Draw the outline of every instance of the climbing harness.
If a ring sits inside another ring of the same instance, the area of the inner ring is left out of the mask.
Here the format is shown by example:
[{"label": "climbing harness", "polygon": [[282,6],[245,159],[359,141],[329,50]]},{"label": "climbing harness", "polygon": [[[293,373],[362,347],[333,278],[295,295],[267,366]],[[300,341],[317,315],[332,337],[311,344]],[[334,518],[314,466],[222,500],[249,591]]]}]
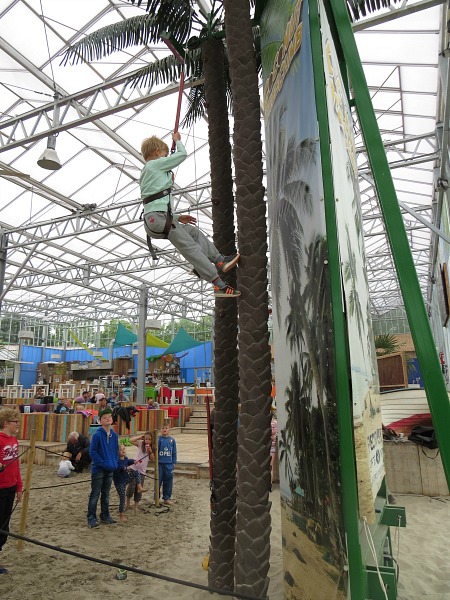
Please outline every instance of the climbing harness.
[{"label": "climbing harness", "polygon": [[[167,210],[166,215],[166,220],[164,228],[162,235],[163,239],[167,239],[169,235],[170,230],[173,225],[173,216],[172,209],[170,203],[170,195],[173,188],[167,188],[167,189],[157,193],[149,196],[143,199],[144,206],[164,197],[167,196],[169,197],[169,201]],[[148,247],[153,260],[155,261],[157,260],[157,256],[152,244],[151,234],[160,233],[152,231],[146,222],[144,214],[144,228],[146,232],[147,242]]]},{"label": "climbing harness", "polygon": [[167,188],[167,189],[157,193],[150,195],[143,199],[143,204],[146,205],[158,199],[160,199],[168,195],[170,196],[170,195],[172,188]]}]

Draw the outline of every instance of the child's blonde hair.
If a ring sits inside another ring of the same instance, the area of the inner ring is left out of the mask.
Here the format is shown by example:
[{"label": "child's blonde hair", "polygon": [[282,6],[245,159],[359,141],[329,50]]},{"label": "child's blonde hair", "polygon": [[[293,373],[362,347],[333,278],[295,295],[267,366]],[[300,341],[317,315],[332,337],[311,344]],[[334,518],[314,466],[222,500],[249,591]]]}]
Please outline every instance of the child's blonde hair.
[{"label": "child's blonde hair", "polygon": [[119,452],[122,451],[122,450],[126,452],[126,446],[122,443],[120,444],[119,445]]},{"label": "child's blonde hair", "polygon": [[69,452],[64,452],[63,454],[63,458],[67,460],[70,460],[71,458],[71,453]]},{"label": "child's blonde hair", "polygon": [[168,154],[169,150],[168,145],[162,140],[156,136],[151,136],[151,137],[144,139],[141,145],[141,153],[143,156],[144,160],[148,160],[156,151],[166,151]]}]

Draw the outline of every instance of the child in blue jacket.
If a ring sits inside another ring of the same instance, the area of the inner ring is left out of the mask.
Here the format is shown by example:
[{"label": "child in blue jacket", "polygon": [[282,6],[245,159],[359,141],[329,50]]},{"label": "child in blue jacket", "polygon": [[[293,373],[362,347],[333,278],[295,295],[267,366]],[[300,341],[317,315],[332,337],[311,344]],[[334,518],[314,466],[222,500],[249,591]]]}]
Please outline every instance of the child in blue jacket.
[{"label": "child in blue jacket", "polygon": [[174,468],[177,461],[177,457],[176,442],[174,438],[169,435],[170,430],[169,421],[164,421],[161,430],[161,434],[158,439],[158,468],[160,489],[162,488],[162,492],[163,503],[166,505],[172,505],[171,497],[172,493],[174,472]]},{"label": "child in blue jacket", "polygon": [[118,437],[112,428],[112,412],[109,407],[99,411],[99,420],[101,427],[97,429],[92,438],[89,448],[89,453],[92,459],[91,476],[91,492],[89,497],[87,519],[89,528],[95,528],[99,526],[96,513],[99,497],[101,503],[100,522],[108,525],[118,522],[111,518],[109,507],[109,499],[110,489],[112,484],[114,471],[118,468],[119,448]]}]

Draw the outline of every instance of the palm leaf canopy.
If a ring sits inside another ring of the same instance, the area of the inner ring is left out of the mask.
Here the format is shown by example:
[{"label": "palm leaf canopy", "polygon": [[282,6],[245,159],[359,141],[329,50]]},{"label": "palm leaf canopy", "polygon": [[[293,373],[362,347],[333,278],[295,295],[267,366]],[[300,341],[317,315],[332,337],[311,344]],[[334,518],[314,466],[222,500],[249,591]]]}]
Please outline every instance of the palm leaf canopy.
[{"label": "palm leaf canopy", "polygon": [[[206,14],[200,11],[198,16],[190,5],[189,0],[148,0],[146,8],[147,14],[136,16],[102,28],[88,35],[67,49],[60,64],[76,64],[80,62],[97,60],[132,46],[154,44],[161,40],[170,38],[183,55],[184,64],[180,63],[174,55],[170,55],[147,65],[130,76],[128,83],[133,86],[142,85],[150,87],[161,83],[168,84],[178,81],[183,70],[186,77],[196,80],[201,80],[203,76],[203,67],[201,51],[201,43],[212,36],[223,39],[223,5],[213,3],[210,13]],[[200,83],[190,88],[187,110],[181,125],[188,126],[206,114],[204,84]],[[231,84],[227,56],[225,51],[224,77],[226,84],[228,109],[232,104]],[[260,36],[258,27],[253,27],[253,33],[258,69],[260,69]],[[140,7],[144,0],[128,0]],[[194,28],[197,35],[189,38]]]},{"label": "palm leaf canopy", "polygon": [[[97,60],[134,45],[146,45],[151,43],[155,44],[168,32],[168,24],[161,22],[160,15],[145,14],[126,19],[100,29],[88,35],[67,49],[65,53],[61,64],[76,64],[80,62]],[[180,21],[172,34],[178,40],[185,40],[191,30],[191,21],[184,22]]]}]

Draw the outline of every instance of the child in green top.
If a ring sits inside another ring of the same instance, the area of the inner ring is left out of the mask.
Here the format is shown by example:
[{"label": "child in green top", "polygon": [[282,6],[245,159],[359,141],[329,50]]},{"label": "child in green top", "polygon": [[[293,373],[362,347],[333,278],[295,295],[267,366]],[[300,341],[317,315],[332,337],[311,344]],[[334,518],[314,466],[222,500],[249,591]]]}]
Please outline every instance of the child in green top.
[{"label": "child in green top", "polygon": [[226,272],[235,267],[240,257],[239,253],[229,256],[223,256],[214,245],[195,225],[197,219],[190,215],[173,215],[171,203],[171,188],[173,181],[173,175],[171,169],[181,164],[187,157],[186,149],[182,143],[180,134],[176,132],[171,135],[176,144],[176,153],[169,155],[169,147],[164,141],[154,136],[145,139],[141,146],[141,152],[146,162],[141,172],[140,181],[141,198],[144,204],[144,223],[148,238],[161,239],[168,239],[175,246],[182,256],[191,263],[199,276],[203,279],[213,284],[215,297],[240,297],[240,292],[228,285],[220,278],[219,271]]}]

